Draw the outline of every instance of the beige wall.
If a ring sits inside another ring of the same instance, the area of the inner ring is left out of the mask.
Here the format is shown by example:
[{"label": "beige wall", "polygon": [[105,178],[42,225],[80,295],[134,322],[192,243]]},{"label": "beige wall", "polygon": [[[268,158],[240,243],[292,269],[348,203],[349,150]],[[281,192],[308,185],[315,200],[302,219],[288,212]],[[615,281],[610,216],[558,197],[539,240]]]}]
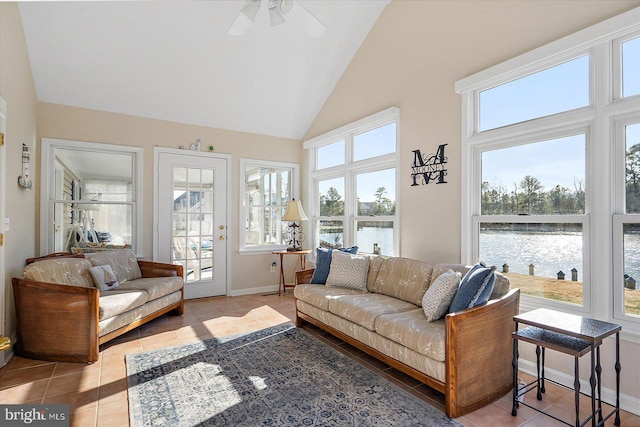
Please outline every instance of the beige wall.
[{"label": "beige wall", "polygon": [[[455,81],[639,5],[638,1],[394,1],[387,6],[307,133],[305,140],[391,106],[401,108],[399,153],[401,161],[399,198],[401,227],[400,255],[432,262],[456,262],[460,261],[461,135],[461,97],[454,92]],[[410,168],[413,149],[434,153],[440,144],[447,144],[448,169],[447,184],[410,187]],[[622,392],[636,399],[640,399],[640,345],[626,342],[622,346],[624,351]],[[566,360],[551,356],[551,367],[571,374],[571,368],[566,368]],[[603,358],[611,360],[611,346],[607,344]],[[605,377],[605,384],[611,388],[611,382]]]},{"label": "beige wall", "polygon": [[[26,258],[34,256],[36,252],[35,240],[36,218],[36,191],[32,189],[24,189],[18,186],[17,180],[21,173],[22,142],[31,147],[31,180],[37,179],[37,157],[35,152],[36,130],[36,95],[20,16],[17,4],[0,2],[0,95],[7,101],[6,158],[6,169],[0,172],[5,174],[6,184],[6,217],[10,218],[10,230],[6,232],[5,245],[5,271],[0,272],[5,278],[5,291],[0,290],[0,303],[5,307],[5,334],[15,340],[15,320],[13,300],[10,282],[11,277],[20,275]],[[0,318],[0,333],[3,324]],[[2,355],[0,355],[0,367],[2,364]]]},{"label": "beige wall", "polygon": [[144,184],[143,211],[143,238],[141,252],[149,260],[153,254],[153,146],[175,148],[181,145],[187,147],[200,138],[203,151],[210,145],[215,146],[215,152],[232,156],[231,169],[231,217],[228,222],[231,252],[231,294],[238,294],[249,289],[277,285],[278,274],[270,272],[271,262],[275,260],[274,255],[238,255],[239,240],[238,225],[240,199],[238,195],[240,174],[239,167],[239,158],[261,159],[297,163],[301,163],[302,151],[299,141],[246,133],[209,128],[59,105],[46,103],[38,103],[38,140],[44,137],[142,147],[144,160],[143,180]]}]

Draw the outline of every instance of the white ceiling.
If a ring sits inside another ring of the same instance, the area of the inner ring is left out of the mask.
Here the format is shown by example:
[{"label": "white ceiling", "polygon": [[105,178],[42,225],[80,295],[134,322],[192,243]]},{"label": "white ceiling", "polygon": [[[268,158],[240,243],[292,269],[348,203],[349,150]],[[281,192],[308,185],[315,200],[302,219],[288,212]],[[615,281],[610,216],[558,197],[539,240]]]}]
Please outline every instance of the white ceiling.
[{"label": "white ceiling", "polygon": [[229,36],[227,31],[244,5],[243,0],[209,1],[115,2],[23,2],[19,3],[38,100],[53,103],[211,127],[297,139],[301,139],[389,0],[301,0],[301,4],[327,26],[325,33],[314,39],[291,19],[278,27],[270,27],[267,0],[263,0],[254,25],[242,36]]}]

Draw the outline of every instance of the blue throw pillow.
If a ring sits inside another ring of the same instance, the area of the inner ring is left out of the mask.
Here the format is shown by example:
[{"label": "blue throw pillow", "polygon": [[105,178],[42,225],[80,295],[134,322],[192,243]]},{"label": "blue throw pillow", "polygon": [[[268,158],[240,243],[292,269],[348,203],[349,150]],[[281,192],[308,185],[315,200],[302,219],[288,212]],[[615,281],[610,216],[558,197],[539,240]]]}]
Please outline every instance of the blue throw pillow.
[{"label": "blue throw pillow", "polygon": [[[325,284],[329,274],[332,256],[332,251],[335,249],[331,249],[319,247],[316,254],[316,264],[314,272],[310,283],[315,284]],[[340,248],[339,251],[355,254],[357,253],[358,247],[354,246],[350,248]]]},{"label": "blue throw pillow", "polygon": [[495,281],[495,266],[487,267],[481,262],[472,267],[463,278],[460,284],[452,302],[449,308],[449,313],[451,313],[482,304],[488,301],[492,292]]}]

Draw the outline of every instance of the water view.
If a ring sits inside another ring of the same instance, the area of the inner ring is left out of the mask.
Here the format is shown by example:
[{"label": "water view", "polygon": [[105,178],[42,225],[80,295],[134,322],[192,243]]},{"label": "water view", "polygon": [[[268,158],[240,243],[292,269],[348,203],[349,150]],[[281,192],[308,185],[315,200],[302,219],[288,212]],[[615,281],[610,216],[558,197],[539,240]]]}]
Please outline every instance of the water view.
[{"label": "water view", "polygon": [[[557,273],[561,271],[565,274],[565,280],[571,280],[572,276],[571,270],[575,268],[577,272],[577,281],[583,281],[582,232],[564,232],[560,233],[542,232],[523,232],[492,230],[482,230],[480,234],[480,258],[488,265],[496,265],[501,272],[503,264],[508,264],[510,273],[529,274],[529,265],[534,264],[534,275],[557,279]],[[640,281],[640,234],[625,234],[625,274],[633,277],[636,281]]]}]

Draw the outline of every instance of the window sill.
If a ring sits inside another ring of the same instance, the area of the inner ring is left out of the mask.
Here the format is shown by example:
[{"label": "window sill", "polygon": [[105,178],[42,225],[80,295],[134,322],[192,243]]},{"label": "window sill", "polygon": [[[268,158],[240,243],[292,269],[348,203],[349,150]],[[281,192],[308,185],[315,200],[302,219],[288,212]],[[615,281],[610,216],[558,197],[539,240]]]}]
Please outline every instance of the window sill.
[{"label": "window sill", "polygon": [[286,250],[286,246],[282,245],[283,246],[274,246],[255,248],[247,249],[249,248],[239,248],[239,255],[261,255],[270,254],[274,251]]}]

